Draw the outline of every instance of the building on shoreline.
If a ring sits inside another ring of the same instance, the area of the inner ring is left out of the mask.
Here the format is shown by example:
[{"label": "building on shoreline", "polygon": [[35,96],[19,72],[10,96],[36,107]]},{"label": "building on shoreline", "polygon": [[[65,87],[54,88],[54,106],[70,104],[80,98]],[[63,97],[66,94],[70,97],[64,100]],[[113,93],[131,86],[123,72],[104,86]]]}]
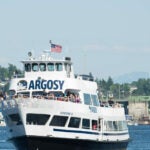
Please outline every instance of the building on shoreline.
[{"label": "building on shoreline", "polygon": [[134,120],[137,120],[139,124],[150,124],[150,96],[130,96],[128,99],[128,114],[132,116],[133,116]]}]

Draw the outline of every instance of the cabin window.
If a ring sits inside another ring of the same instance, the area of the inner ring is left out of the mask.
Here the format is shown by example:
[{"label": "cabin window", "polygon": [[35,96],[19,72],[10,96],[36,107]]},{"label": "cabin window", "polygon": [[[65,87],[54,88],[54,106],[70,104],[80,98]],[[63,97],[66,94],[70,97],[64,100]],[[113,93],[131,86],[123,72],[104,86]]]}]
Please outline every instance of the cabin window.
[{"label": "cabin window", "polygon": [[54,64],[52,63],[48,63],[47,65],[48,71],[54,71]]},{"label": "cabin window", "polygon": [[122,126],[123,130],[127,130],[128,129],[127,126],[127,122],[126,121],[122,121]]},{"label": "cabin window", "polygon": [[22,122],[20,117],[19,114],[12,114],[8,116],[10,117],[8,118],[10,118],[13,125],[22,125]]},{"label": "cabin window", "polygon": [[94,106],[99,106],[100,105],[98,99],[97,100],[97,95],[91,95],[92,101]]},{"label": "cabin window", "polygon": [[71,117],[70,120],[68,127],[75,128],[79,128],[80,122],[81,119],[76,117]]},{"label": "cabin window", "polygon": [[54,64],[56,65],[56,71],[62,71],[63,70],[62,63],[58,63]]},{"label": "cabin window", "polygon": [[82,128],[85,129],[90,129],[90,120],[88,119],[83,119],[82,122]]},{"label": "cabin window", "polygon": [[68,117],[66,116],[54,116],[51,121],[50,124],[50,126],[57,126],[64,127],[68,119]]},{"label": "cabin window", "polygon": [[106,129],[106,131],[120,131],[127,130],[127,126],[126,121],[105,121]]},{"label": "cabin window", "polygon": [[91,101],[90,94],[88,94],[84,93],[84,104],[87,105],[91,105]]},{"label": "cabin window", "polygon": [[113,127],[112,121],[108,121],[104,124],[106,124],[106,130],[109,131],[113,131],[114,130]]},{"label": "cabin window", "polygon": [[97,130],[97,120],[92,120],[92,130]]},{"label": "cabin window", "polygon": [[45,125],[48,120],[50,117],[50,115],[44,114],[34,114],[30,113],[28,114],[27,115],[26,120],[26,124],[33,125]]},{"label": "cabin window", "polygon": [[118,126],[118,130],[121,131],[123,130],[122,121],[119,121],[117,122]]},{"label": "cabin window", "polygon": [[40,63],[39,68],[40,66],[40,71],[46,71],[46,64],[44,63]]},{"label": "cabin window", "polygon": [[117,131],[118,129],[117,121],[113,121],[112,124],[113,122],[113,127],[114,131]]},{"label": "cabin window", "polygon": [[106,121],[106,131],[117,131],[117,127],[118,129],[117,125],[117,121]]},{"label": "cabin window", "polygon": [[35,73],[36,72],[40,69],[39,68],[37,63],[33,63],[32,65],[32,69]]},{"label": "cabin window", "polygon": [[26,72],[30,72],[31,70],[31,64],[27,63],[29,64],[25,64],[25,70]]},{"label": "cabin window", "polygon": [[117,121],[118,128],[116,128],[120,131],[127,130],[127,125],[126,121]]}]

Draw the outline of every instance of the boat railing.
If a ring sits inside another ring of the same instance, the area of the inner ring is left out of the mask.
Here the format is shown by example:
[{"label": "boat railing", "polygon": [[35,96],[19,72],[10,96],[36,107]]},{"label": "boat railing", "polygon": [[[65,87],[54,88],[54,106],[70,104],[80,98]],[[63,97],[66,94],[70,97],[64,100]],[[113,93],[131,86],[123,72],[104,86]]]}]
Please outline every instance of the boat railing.
[{"label": "boat railing", "polygon": [[115,103],[111,105],[108,103],[101,103],[101,105],[99,106],[104,107],[108,107],[115,108],[119,108],[124,107],[119,103]]},{"label": "boat railing", "polygon": [[[20,96],[7,100],[3,100],[1,104],[2,105],[2,109],[9,108],[17,107],[19,105],[26,106],[30,107],[32,105],[33,108],[35,104],[36,105],[38,104],[34,102],[41,100],[51,101],[66,102],[74,103],[78,104],[82,104],[81,100],[80,102],[78,101],[73,101],[71,100],[58,97],[56,97],[52,99],[48,99],[44,97],[39,96],[30,98],[30,97],[25,96],[27,97],[22,96],[24,95],[18,95]],[[111,108],[116,108],[114,109],[121,108],[122,108],[121,104],[117,103],[116,103],[112,105],[102,105],[101,103],[100,107]]]},{"label": "boat railing", "polygon": [[24,78],[25,77],[24,74],[15,74],[11,77],[14,78]]},{"label": "boat railing", "polygon": [[37,103],[34,102],[41,100],[52,101],[70,102],[73,103],[81,104],[81,102],[68,100],[62,99],[59,97],[52,99],[47,99],[43,97],[39,96],[31,98],[29,97],[24,97],[23,95],[19,95],[18,97],[7,100],[3,100],[2,103],[2,109],[18,107],[16,106],[20,105],[30,107],[37,107]]}]

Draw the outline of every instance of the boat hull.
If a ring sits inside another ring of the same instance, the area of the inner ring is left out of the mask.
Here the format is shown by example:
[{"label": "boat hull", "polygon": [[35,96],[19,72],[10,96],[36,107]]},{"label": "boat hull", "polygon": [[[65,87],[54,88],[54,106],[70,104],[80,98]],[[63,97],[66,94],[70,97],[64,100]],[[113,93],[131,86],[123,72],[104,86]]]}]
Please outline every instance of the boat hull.
[{"label": "boat hull", "polygon": [[13,142],[13,143],[18,150],[107,150],[126,150],[128,143],[128,141],[118,141],[114,142],[106,141],[102,142],[98,141],[94,141],[75,139],[64,139],[48,137],[39,137],[29,136],[31,137],[22,136],[24,137],[14,138],[9,141]]}]

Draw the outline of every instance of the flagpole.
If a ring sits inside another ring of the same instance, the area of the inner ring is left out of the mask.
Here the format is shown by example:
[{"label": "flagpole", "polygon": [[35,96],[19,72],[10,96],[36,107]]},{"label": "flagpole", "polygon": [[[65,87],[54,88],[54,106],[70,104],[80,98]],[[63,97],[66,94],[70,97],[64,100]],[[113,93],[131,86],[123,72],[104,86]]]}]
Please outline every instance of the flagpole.
[{"label": "flagpole", "polygon": [[50,56],[51,54],[51,48],[52,42],[53,41],[49,40],[50,46]]},{"label": "flagpole", "polygon": [[52,42],[53,41],[49,40],[49,43],[52,44]]}]

